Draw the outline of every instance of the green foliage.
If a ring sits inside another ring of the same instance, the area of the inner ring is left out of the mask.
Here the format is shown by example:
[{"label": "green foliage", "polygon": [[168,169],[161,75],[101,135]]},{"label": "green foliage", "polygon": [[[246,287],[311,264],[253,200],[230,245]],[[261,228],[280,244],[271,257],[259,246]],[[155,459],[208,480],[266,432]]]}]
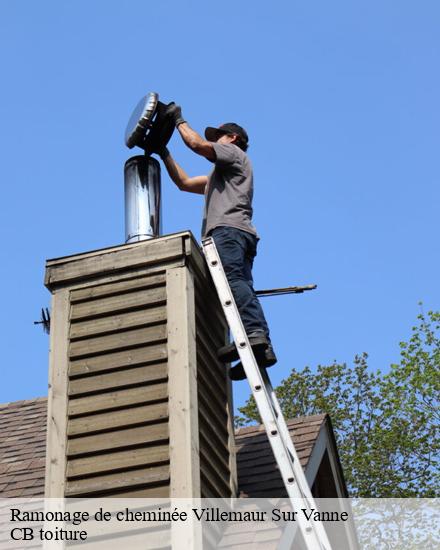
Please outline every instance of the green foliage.
[{"label": "green foliage", "polygon": [[[340,457],[350,495],[358,497],[435,497],[440,485],[439,459],[440,455],[439,421],[440,369],[440,312],[430,312],[425,316],[422,312],[418,317],[418,324],[413,327],[410,341],[400,343],[401,353],[400,362],[391,366],[387,373],[369,371],[367,354],[356,356],[352,366],[335,363],[329,366],[318,366],[314,373],[308,366],[298,372],[293,371],[276,390],[277,395],[286,418],[325,413],[329,413],[335,433]],[[252,398],[239,410],[242,416],[236,418],[236,424],[240,426],[259,421],[258,411]]]}]

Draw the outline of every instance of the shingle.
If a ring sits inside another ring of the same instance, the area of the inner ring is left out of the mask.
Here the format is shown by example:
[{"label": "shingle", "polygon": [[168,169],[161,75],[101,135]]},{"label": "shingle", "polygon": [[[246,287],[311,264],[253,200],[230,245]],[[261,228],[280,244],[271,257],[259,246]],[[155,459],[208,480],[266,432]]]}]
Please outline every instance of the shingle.
[{"label": "shingle", "polygon": [[[277,497],[286,496],[286,492],[265,431],[262,425],[236,429],[236,448],[239,495],[243,497],[259,498],[264,497]],[[297,418],[287,422],[287,426],[292,437],[301,465],[306,467],[321,428],[328,415],[322,414],[308,417]]]},{"label": "shingle", "polygon": [[0,404],[0,494],[5,497],[42,496],[44,492],[45,458],[46,430],[47,398],[38,398],[36,399]]}]

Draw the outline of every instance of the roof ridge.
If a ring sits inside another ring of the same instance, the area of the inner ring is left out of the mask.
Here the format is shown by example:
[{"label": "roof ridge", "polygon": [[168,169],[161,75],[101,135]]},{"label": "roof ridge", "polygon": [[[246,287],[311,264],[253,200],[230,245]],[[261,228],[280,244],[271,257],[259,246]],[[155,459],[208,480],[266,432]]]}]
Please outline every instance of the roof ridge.
[{"label": "roof ridge", "polygon": [[[307,416],[303,416],[292,418],[286,420],[286,425],[291,426],[297,424],[305,424],[309,425],[313,423],[319,422],[321,425],[327,418],[329,413],[320,413],[313,415]],[[239,427],[235,429],[235,435],[242,435],[260,431],[263,432],[264,428],[263,424],[255,424],[255,425]]]},{"label": "roof ridge", "polygon": [[0,403],[0,412],[3,410],[13,408],[26,406],[27,405],[31,405],[44,402],[47,402],[48,397],[37,397],[35,398],[29,399],[25,399],[14,401],[2,403]]}]

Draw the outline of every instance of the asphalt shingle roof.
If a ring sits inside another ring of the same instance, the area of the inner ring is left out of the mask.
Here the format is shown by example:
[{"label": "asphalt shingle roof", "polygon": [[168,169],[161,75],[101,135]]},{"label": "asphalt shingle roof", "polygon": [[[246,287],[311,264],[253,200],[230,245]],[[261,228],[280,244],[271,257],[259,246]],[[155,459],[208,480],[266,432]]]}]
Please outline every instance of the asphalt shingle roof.
[{"label": "asphalt shingle roof", "polygon": [[[0,496],[5,497],[38,497],[44,495],[46,434],[47,398],[37,398],[37,399],[0,404]],[[284,487],[263,426],[252,426],[238,429],[236,433],[237,468],[238,473],[239,495],[243,497],[260,497],[283,496]],[[288,420],[287,424],[303,467],[307,465],[320,430],[327,418],[326,414]]]},{"label": "asphalt shingle roof", "polygon": [[[237,473],[240,497],[251,497],[255,498],[276,496],[278,497],[287,496],[282,479],[276,464],[266,433],[263,426],[259,425],[236,430]],[[321,428],[328,418],[326,413],[307,417],[301,417],[287,421],[287,425],[303,468],[305,468],[310,458],[315,443]]]},{"label": "asphalt shingle roof", "polygon": [[5,497],[25,497],[40,496],[44,494],[45,463],[46,447],[46,430],[47,398],[38,398],[37,399],[0,404],[0,496]]}]

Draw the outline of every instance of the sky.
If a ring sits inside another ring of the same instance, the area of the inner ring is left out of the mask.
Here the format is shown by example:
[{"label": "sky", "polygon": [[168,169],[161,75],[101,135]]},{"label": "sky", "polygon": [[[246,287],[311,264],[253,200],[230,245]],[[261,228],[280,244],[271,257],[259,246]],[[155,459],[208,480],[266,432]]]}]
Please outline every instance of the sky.
[{"label": "sky", "polygon": [[[440,259],[438,251],[440,94],[440,4],[433,0],[310,1],[280,0],[168,1],[0,0],[0,116],[1,186],[0,217],[3,250],[0,270],[2,355],[0,403],[46,395],[49,339],[33,322],[39,318],[41,307],[50,307],[50,294],[43,284],[46,259],[122,244],[124,240],[123,167],[127,158],[139,152],[126,149],[123,138],[127,120],[140,98],[150,91],[158,92],[163,102],[177,101],[188,123],[200,133],[206,126],[235,121],[248,130],[255,182],[254,221],[261,238],[254,269],[256,289],[293,285],[318,284],[317,290],[300,295],[265,298],[263,303],[279,362],[269,371],[275,385],[293,370],[336,362],[351,364],[356,353],[368,352],[370,369],[386,370],[399,359],[399,341],[408,339],[420,310],[439,310]],[[180,192],[163,171],[162,184],[164,234],[190,229],[199,239],[204,197]],[[170,143],[171,152],[191,176],[209,172],[209,163],[186,148],[176,133]],[[235,405],[242,405],[250,394],[246,381],[234,384]]]}]

